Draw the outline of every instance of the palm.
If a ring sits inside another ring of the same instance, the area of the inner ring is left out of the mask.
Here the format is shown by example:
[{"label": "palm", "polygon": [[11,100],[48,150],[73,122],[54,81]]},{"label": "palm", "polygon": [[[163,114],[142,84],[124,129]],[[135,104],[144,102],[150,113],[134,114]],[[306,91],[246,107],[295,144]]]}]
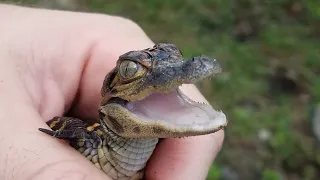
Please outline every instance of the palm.
[{"label": "palm", "polygon": [[[96,179],[105,179],[105,176],[80,154],[65,144],[39,132],[38,128],[48,128],[44,122],[55,116],[63,114],[71,108],[71,114],[82,119],[97,119],[97,111],[100,98],[100,90],[104,76],[113,68],[119,55],[130,50],[151,47],[153,44],[139,27],[127,20],[108,16],[92,15],[19,8],[14,12],[2,10],[0,4],[0,12],[5,13],[9,20],[0,23],[10,28],[0,28],[0,81],[0,119],[5,126],[0,126],[0,147],[1,145],[0,159],[7,159],[6,163],[0,162],[0,179],[11,179],[12,175],[17,179],[24,179],[28,178],[43,179],[65,177]],[[203,179],[223,139],[223,132],[212,135],[186,139],[169,139],[160,143],[147,168],[147,177],[156,176],[160,179],[168,179],[176,177],[198,179]],[[189,94],[199,101],[205,100],[192,86],[187,90]],[[207,155],[201,151],[208,151]],[[16,28],[20,31],[11,31]]]}]

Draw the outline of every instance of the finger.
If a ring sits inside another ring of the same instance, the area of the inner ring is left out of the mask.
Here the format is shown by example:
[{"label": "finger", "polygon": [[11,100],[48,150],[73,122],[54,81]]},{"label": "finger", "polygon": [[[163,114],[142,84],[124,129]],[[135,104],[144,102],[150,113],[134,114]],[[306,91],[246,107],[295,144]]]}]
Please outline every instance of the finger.
[{"label": "finger", "polygon": [[[63,13],[54,11],[40,10],[10,6],[0,6],[0,12],[6,14],[5,22],[6,26],[11,28],[10,32],[5,28],[1,28],[0,57],[0,134],[0,179],[102,179],[108,179],[104,173],[96,168],[79,153],[64,142],[48,136],[38,131],[38,128],[48,128],[43,121],[55,115],[62,115],[64,107],[71,104],[71,100],[77,89],[77,78],[80,79],[82,58],[85,57],[86,47],[84,41],[89,39],[85,38],[81,43],[77,43],[73,36],[64,35],[70,26],[67,22],[76,22],[75,29],[79,28],[79,20],[84,18],[78,17],[71,13]],[[56,67],[53,72],[51,68],[53,66],[53,62],[57,63]],[[65,41],[69,38],[70,42],[74,42],[72,46]],[[30,23],[35,23],[35,26],[23,26]],[[52,29],[46,22],[52,22]],[[60,26],[65,27],[63,31],[59,30]],[[59,79],[64,79],[64,81],[59,81]],[[86,25],[85,21],[81,24]],[[68,68],[62,68],[63,65]],[[68,67],[68,63],[72,62]],[[49,34],[53,36],[46,36]]]},{"label": "finger", "polygon": [[169,180],[195,180],[193,179],[201,180],[205,180],[209,169],[213,161],[220,150],[223,138],[223,131],[220,131],[214,134],[178,139],[166,139],[160,142],[154,152],[151,159],[149,161],[146,170],[146,175],[147,179],[158,180],[164,179]]},{"label": "finger", "polygon": [[[18,71],[14,71],[14,66],[19,66],[21,72],[27,72],[24,66],[16,61],[7,61],[8,58],[0,55],[0,67],[5,67],[0,69],[0,77],[1,81],[0,86],[1,93],[0,94],[0,145],[1,149],[0,154],[0,179],[47,179],[49,180],[65,178],[70,179],[107,179],[107,177],[99,171],[79,153],[72,149],[67,144],[56,139],[45,135],[37,130],[40,126],[46,128],[44,123],[29,95],[29,91],[25,88],[25,83],[21,80],[22,76]],[[24,74],[23,78],[31,79],[28,74]]]},{"label": "finger", "polygon": [[[156,149],[148,163],[146,173],[147,179],[158,180],[162,179],[171,180],[192,180],[196,179],[198,180],[202,180],[206,179],[207,174],[210,167],[213,161],[221,148],[224,137],[224,133],[223,130],[218,131],[218,132],[208,135],[192,137],[177,139],[166,139],[162,141],[158,144]],[[194,100],[200,102],[207,102],[204,98],[199,92],[193,85],[184,85],[182,89],[185,93]]]},{"label": "finger", "polygon": [[[119,56],[127,51],[149,47],[153,45],[152,41],[148,38],[138,25],[131,21],[123,18],[114,16],[57,11],[11,6],[3,6],[9,8],[3,8],[0,12],[9,16],[11,18],[0,18],[6,26],[12,28],[4,32],[2,38],[4,42],[9,41],[10,45],[8,52],[12,54],[18,52],[15,58],[22,59],[21,62],[29,68],[35,71],[34,78],[44,84],[46,88],[43,94],[31,94],[37,101],[38,108],[42,116],[47,119],[68,110],[72,104],[77,104],[74,108],[75,115],[79,115],[84,118],[91,117],[96,117],[99,101],[101,100],[100,91],[104,77],[114,66]],[[59,86],[54,93],[61,95],[64,99],[59,102],[64,104],[57,105],[51,102],[57,100],[50,94],[45,94],[52,91],[53,86]],[[14,13],[10,14],[12,7]],[[24,16],[20,14],[26,14],[29,16]],[[25,24],[35,24],[31,26]],[[34,67],[30,65],[34,62]],[[0,30],[6,30],[5,27]],[[76,102],[73,98],[77,98]]]},{"label": "finger", "polygon": [[146,35],[139,26],[132,22],[124,19],[117,19],[113,22],[109,22],[108,27],[100,27],[100,31],[104,32],[93,44],[95,45],[91,48],[90,55],[83,69],[81,80],[79,87],[78,95],[76,100],[75,105],[71,111],[72,114],[78,117],[89,120],[97,120],[98,116],[97,111],[99,107],[98,106],[101,100],[101,90],[103,81],[105,77],[115,66],[119,56],[129,51],[148,48],[153,46],[154,44]]}]

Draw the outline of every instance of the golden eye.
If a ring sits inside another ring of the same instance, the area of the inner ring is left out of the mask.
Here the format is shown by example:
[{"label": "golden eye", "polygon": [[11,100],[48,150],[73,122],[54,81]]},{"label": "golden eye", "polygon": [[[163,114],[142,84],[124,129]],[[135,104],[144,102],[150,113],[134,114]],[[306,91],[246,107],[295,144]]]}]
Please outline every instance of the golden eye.
[{"label": "golden eye", "polygon": [[129,60],[123,60],[125,61],[121,62],[119,69],[120,75],[124,78],[130,78],[134,76],[138,70],[138,66],[137,63],[134,62]]}]

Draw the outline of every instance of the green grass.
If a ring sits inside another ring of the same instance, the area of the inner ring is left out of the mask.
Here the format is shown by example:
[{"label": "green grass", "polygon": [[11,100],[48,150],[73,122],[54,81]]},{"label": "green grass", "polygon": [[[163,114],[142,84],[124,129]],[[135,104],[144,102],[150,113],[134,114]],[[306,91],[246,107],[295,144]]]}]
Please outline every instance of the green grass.
[{"label": "green grass", "polygon": [[[239,175],[240,179],[252,179],[275,180],[283,178],[310,179],[315,179],[320,176],[320,152],[312,133],[311,129],[309,107],[320,100],[320,81],[319,76],[320,70],[320,0],[277,0],[269,1],[247,0],[165,0],[161,1],[155,0],[144,1],[140,0],[132,1],[91,0],[86,2],[86,6],[90,11],[120,15],[132,19],[140,25],[155,42],[171,42],[177,45],[187,57],[202,54],[206,54],[220,60],[225,72],[213,80],[198,84],[204,94],[212,104],[225,112],[231,122],[226,130],[226,138],[224,146],[208,175],[208,180],[221,179],[221,167],[228,167],[232,169]],[[268,141],[260,141],[257,135],[260,129],[266,129],[272,133]],[[31,0],[27,3],[37,2]]]}]

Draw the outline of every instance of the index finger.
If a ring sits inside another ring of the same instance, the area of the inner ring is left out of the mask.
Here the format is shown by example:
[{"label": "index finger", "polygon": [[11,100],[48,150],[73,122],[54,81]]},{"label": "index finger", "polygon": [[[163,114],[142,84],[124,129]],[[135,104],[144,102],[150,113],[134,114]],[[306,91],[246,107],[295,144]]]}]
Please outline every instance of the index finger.
[{"label": "index finger", "polygon": [[[148,163],[146,173],[147,179],[151,179],[155,180],[159,179],[174,180],[191,180],[198,179],[196,180],[206,179],[207,174],[210,167],[213,161],[220,150],[223,142],[224,136],[224,132],[225,131],[221,130],[215,133],[207,135],[184,138],[178,139],[166,139],[159,143],[151,158]],[[205,99],[194,85],[183,85],[182,89],[186,95],[187,95],[192,99],[198,102],[207,102]]]}]

